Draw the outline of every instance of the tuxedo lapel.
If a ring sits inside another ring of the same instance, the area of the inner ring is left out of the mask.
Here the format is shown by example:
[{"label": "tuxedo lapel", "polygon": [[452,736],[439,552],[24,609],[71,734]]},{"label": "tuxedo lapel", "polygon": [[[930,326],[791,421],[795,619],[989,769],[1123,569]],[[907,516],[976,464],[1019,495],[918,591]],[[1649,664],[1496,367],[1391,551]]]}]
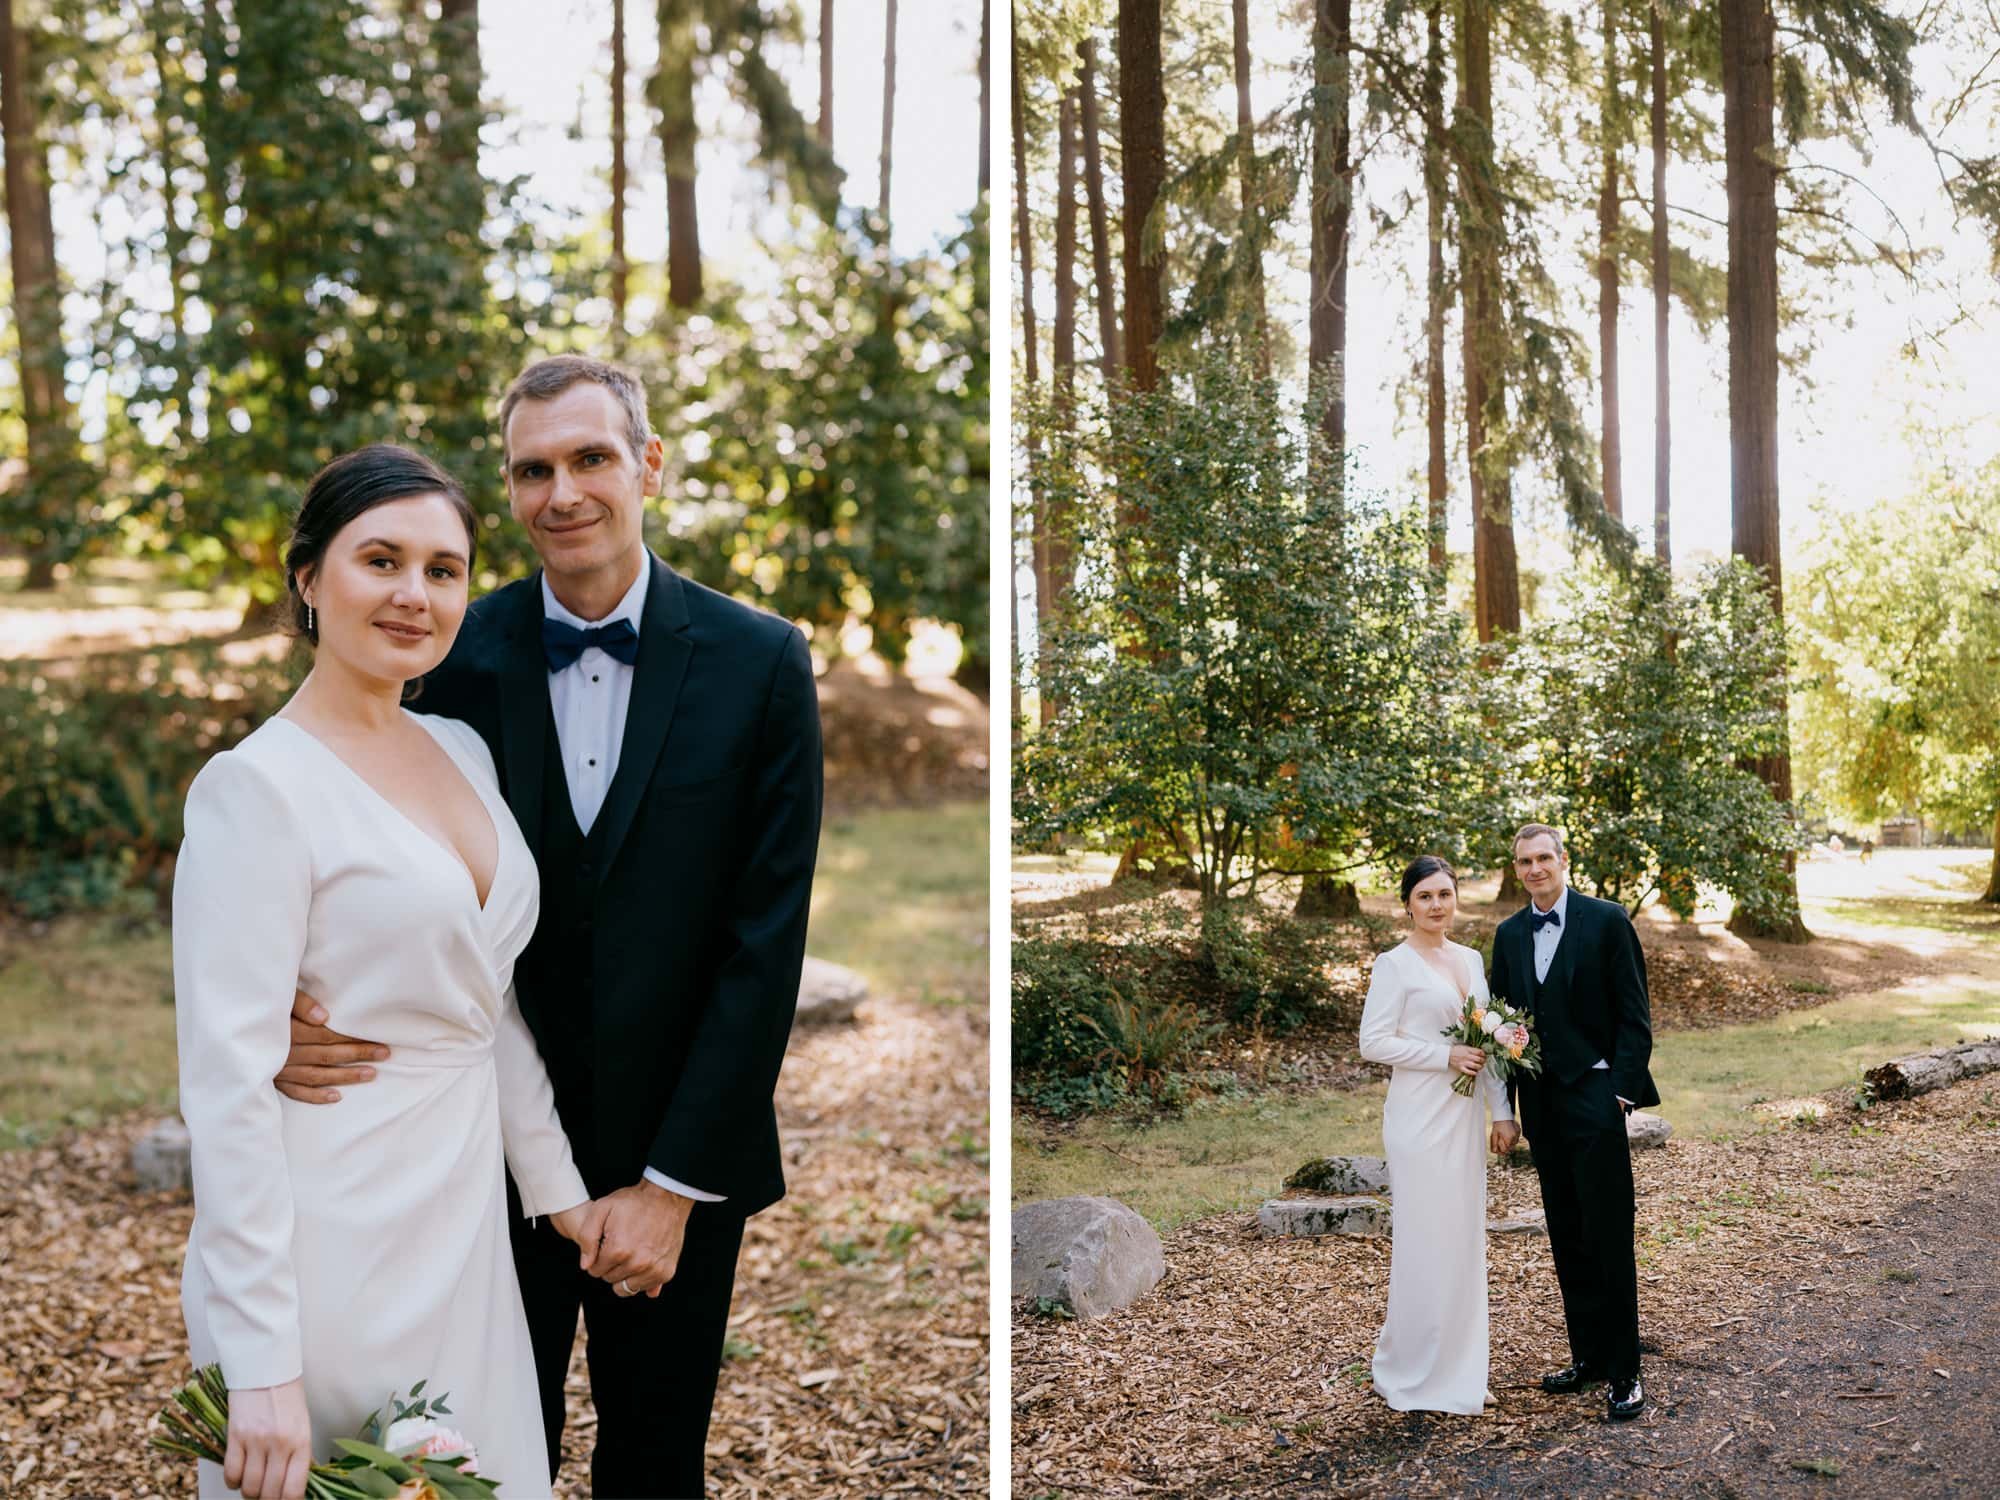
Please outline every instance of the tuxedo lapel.
[{"label": "tuxedo lapel", "polygon": [[600,816],[602,835],[600,869],[610,870],[652,776],[671,727],[693,647],[686,635],[689,619],[683,581],[661,561],[648,555],[653,573],[648,585],[630,699],[617,769]]},{"label": "tuxedo lapel", "polygon": [[1532,1013],[1535,1009],[1535,973],[1532,921],[1524,911],[1518,920],[1512,942],[1513,952],[1513,968],[1522,993],[1517,997],[1510,997],[1515,1003],[1525,1005]]},{"label": "tuxedo lapel", "polygon": [[518,591],[523,602],[506,625],[500,676],[502,734],[508,803],[531,851],[539,857],[540,849],[544,749],[549,712],[548,674],[540,640],[541,588],[539,573]]},{"label": "tuxedo lapel", "polygon": [[1573,891],[1568,906],[1566,927],[1557,946],[1551,967],[1550,983],[1560,985],[1566,1004],[1570,995],[1576,955],[1582,944],[1582,927],[1589,924],[1589,912]]}]

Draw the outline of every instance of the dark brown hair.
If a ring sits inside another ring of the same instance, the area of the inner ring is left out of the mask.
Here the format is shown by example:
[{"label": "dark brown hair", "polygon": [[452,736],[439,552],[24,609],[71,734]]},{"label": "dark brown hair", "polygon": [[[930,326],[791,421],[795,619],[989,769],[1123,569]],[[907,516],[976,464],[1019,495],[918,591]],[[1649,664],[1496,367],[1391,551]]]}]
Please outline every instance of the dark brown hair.
[{"label": "dark brown hair", "polygon": [[1412,861],[1403,874],[1401,882],[1401,899],[1406,908],[1416,886],[1433,875],[1443,873],[1451,879],[1453,890],[1457,891],[1458,881],[1454,868],[1441,857],[1433,855],[1423,855]]}]

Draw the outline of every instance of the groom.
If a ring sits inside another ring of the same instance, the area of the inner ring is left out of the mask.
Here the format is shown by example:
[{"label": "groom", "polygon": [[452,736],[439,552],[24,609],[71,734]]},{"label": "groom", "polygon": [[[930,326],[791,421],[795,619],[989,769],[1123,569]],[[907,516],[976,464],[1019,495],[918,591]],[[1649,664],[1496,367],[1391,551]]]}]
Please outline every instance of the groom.
[{"label": "groom", "polygon": [[[1514,864],[1531,904],[1498,925],[1488,985],[1492,994],[1529,1010],[1541,1042],[1542,1072],[1513,1082],[1541,1187],[1551,1248],[1563,1302],[1573,1362],[1540,1382],[1544,1390],[1561,1395],[1608,1380],[1608,1415],[1617,1421],[1636,1417],[1645,1406],[1640,1374],[1634,1236],[1634,1190],[1625,1118],[1634,1107],[1660,1101],[1648,1069],[1651,1037],[1644,959],[1634,928],[1622,906],[1570,890],[1562,835],[1547,825],[1528,824],[1514,836]],[[1515,1128],[1495,1125],[1495,1150],[1511,1149]]]},{"label": "groom", "polygon": [[[543,569],[474,603],[450,654],[412,707],[469,721],[492,748],[508,802],[540,867],[540,922],[514,973],[520,1008],[547,1065],[560,1117],[589,1190],[608,1212],[590,1271],[548,1224],[523,1220],[509,1186],[515,1257],[535,1353],[552,1473],[559,1467],[565,1380],[581,1306],[597,1425],[590,1483],[594,1496],[700,1496],[704,1451],[744,1221],[784,1194],[773,1098],[798,993],[821,810],[822,768],[816,690],[806,643],[790,623],[684,580],[642,542],[643,497],[660,492],[665,457],[636,378],[612,364],[566,355],[531,364],[507,391],[500,408],[507,493]],[[277,1084],[293,1099],[328,1103],[335,1085],[364,1082],[386,1048],[323,1029],[324,1012],[302,995],[295,1008],[292,1052]]]}]

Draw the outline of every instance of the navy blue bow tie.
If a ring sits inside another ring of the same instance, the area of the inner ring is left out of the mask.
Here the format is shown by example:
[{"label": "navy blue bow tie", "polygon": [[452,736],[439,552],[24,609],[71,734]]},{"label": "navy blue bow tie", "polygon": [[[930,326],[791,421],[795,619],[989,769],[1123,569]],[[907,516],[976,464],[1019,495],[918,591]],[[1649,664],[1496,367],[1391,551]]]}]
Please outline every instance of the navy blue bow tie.
[{"label": "navy blue bow tie", "polygon": [[1537,932],[1545,926],[1554,926],[1560,929],[1561,921],[1559,910],[1552,908],[1545,912],[1531,908],[1530,914],[1533,932]]},{"label": "navy blue bow tie", "polygon": [[628,666],[635,662],[638,650],[639,635],[629,620],[620,619],[603,626],[581,629],[555,619],[545,617],[542,623],[542,646],[550,672],[561,671],[574,663],[584,650],[594,646]]}]

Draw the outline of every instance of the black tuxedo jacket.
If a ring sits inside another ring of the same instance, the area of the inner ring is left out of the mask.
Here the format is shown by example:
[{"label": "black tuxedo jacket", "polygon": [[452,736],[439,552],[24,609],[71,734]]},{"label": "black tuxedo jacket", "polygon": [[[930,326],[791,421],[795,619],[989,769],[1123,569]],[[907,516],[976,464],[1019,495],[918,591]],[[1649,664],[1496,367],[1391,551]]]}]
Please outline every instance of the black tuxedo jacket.
[{"label": "black tuxedo jacket", "polygon": [[[822,804],[822,760],[816,687],[804,638],[789,622],[694,584],[651,557],[626,727],[616,773],[596,822],[601,871],[590,921],[592,993],[551,993],[548,981],[517,991],[522,1014],[546,1055],[577,1005],[590,1006],[592,1101],[582,1138],[557,1094],[579,1163],[594,1195],[637,1182],[648,1164],[673,1179],[726,1196],[732,1209],[754,1214],[785,1192],[773,1098],[796,1006]],[[449,657],[428,678],[411,708],[461,718],[476,728],[494,754],[507,800],[539,863],[552,709],[540,636],[543,608],[539,572],[473,603]],[[544,886],[577,873],[542,869]]]},{"label": "black tuxedo jacket", "polygon": [[1490,993],[1529,1010],[1541,1039],[1542,1079],[1572,1086],[1601,1058],[1608,1063],[1614,1094],[1643,1107],[1660,1102],[1649,1069],[1651,1045],[1650,1013],[1643,953],[1630,919],[1621,905],[1595,898],[1569,890],[1565,929],[1538,995],[1535,980],[1530,905],[1503,921],[1496,931],[1489,975]]}]

